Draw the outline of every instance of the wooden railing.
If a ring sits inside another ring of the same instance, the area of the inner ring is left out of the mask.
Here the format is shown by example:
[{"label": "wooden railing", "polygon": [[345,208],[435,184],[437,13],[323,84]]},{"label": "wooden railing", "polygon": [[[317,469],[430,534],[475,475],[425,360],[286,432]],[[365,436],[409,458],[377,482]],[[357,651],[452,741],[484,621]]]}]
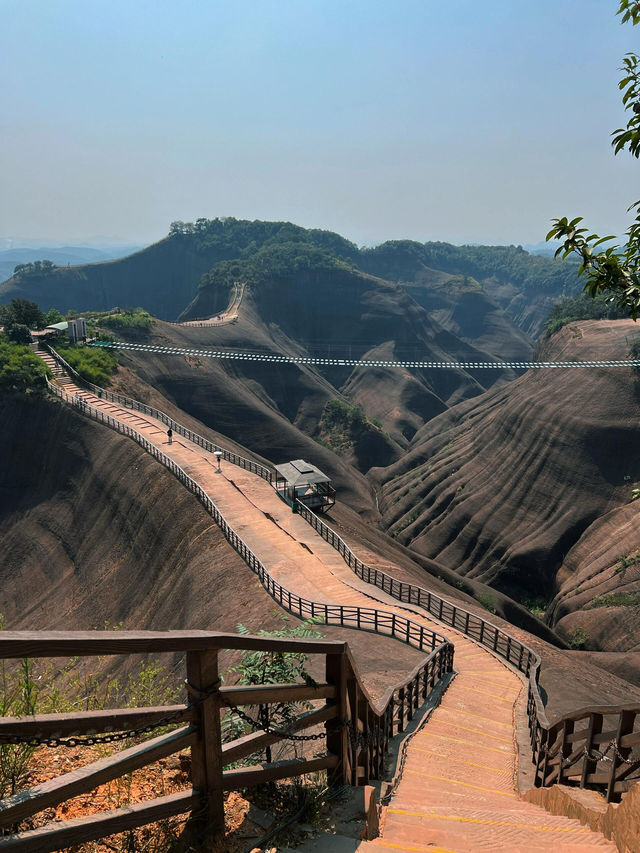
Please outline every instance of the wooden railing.
[{"label": "wooden railing", "polygon": [[[0,638],[1,659],[184,652],[189,700],[187,704],[156,708],[130,708],[0,719],[0,743],[44,742],[63,750],[70,735],[74,745],[89,735],[89,743],[100,742],[100,734],[124,731],[129,741],[140,728],[178,726],[177,730],[164,733],[0,801],[0,851],[33,853],[58,850],[190,811],[215,836],[224,834],[223,792],[323,770],[337,783],[363,784],[380,776],[391,736],[400,731],[437,682],[452,666],[452,646],[446,643],[431,651],[403,684],[389,691],[379,704],[374,703],[360,681],[346,642],[270,638],[199,631],[147,632],[3,632]],[[17,824],[33,815],[188,747],[191,751],[192,789],[121,808],[68,821],[52,822],[34,830],[16,831]],[[302,684],[219,687],[218,655],[221,650],[257,650],[271,652],[301,652],[325,657],[326,681],[315,686]],[[301,701],[316,703],[314,708],[298,715],[284,729],[255,725],[256,730],[223,744],[220,719],[225,709]],[[313,741],[327,739],[323,754],[227,769],[223,768],[313,728]]]},{"label": "wooden railing", "polygon": [[[536,769],[534,784],[539,787],[553,784],[560,779],[603,791],[609,801],[618,801],[622,792],[640,778],[640,765],[633,750],[636,742],[628,747],[629,739],[640,727],[640,708],[623,706],[608,708],[597,706],[582,709],[551,724],[547,718],[539,686],[541,660],[535,651],[489,621],[417,585],[401,581],[382,571],[368,566],[355,555],[341,537],[305,505],[298,501],[298,513],[330,544],[340,553],[347,564],[361,580],[375,586],[400,602],[419,607],[477,642],[502,658],[528,678],[528,711],[532,759]],[[283,606],[302,616],[319,614],[320,604],[299,599],[299,611],[295,610],[296,595],[292,599],[293,605],[289,606],[288,591],[281,591],[275,582],[265,581],[262,570],[255,568],[265,587]],[[405,629],[396,616],[394,622],[391,614],[376,618],[361,612],[361,628],[372,627],[401,638]],[[332,624],[343,624],[348,627],[358,622],[348,608],[341,609],[336,605],[329,605],[329,611],[323,611],[325,620],[332,617]],[[589,718],[589,725],[583,733],[574,731],[575,721]],[[607,741],[609,753],[599,758],[596,746]],[[196,436],[195,441],[206,450],[217,447]],[[194,435],[173,421],[175,431],[188,437]],[[407,637],[414,641],[418,632],[410,627]],[[273,485],[274,478],[255,471]],[[136,402],[122,397],[131,408]],[[147,406],[149,415],[158,411]]]},{"label": "wooden railing", "polygon": [[170,458],[151,442],[131,427],[112,417],[102,410],[93,407],[81,399],[66,393],[62,388],[50,383],[50,390],[89,418],[103,424],[132,439],[169,470],[201,503],[213,518],[226,538],[246,563],[256,574],[265,590],[286,610],[302,618],[313,618],[326,624],[373,632],[396,639],[421,651],[432,650],[439,645],[450,645],[444,637],[402,616],[373,608],[366,608],[318,602],[303,598],[279,584],[270,574],[265,566],[229,524],[204,489]]},{"label": "wooden railing", "polygon": [[[536,787],[568,783],[601,790],[609,801],[619,801],[621,794],[640,779],[640,710],[638,706],[588,707],[567,715],[552,725],[548,722],[539,688],[540,658],[533,650],[492,623],[419,586],[398,580],[380,570],[369,567],[356,556],[342,538],[311,510],[299,502],[297,511],[322,537],[340,553],[346,563],[361,580],[375,586],[398,601],[419,607],[482,645],[528,677],[528,713],[532,752],[535,769],[534,783]],[[576,729],[576,723],[583,723],[583,728]]]},{"label": "wooden railing", "polygon": [[636,705],[587,707],[571,713],[547,728],[537,725],[530,698],[529,717],[533,720],[532,733],[537,742],[534,746],[535,766],[535,786],[545,787],[555,784],[577,784],[581,787],[594,787],[603,791],[608,802],[619,801],[623,793],[640,780],[640,708]]},{"label": "wooden railing", "polygon": [[175,433],[181,435],[211,453],[220,452],[225,460],[252,472],[271,483],[275,474],[268,468],[232,452],[208,440],[178,423],[167,414],[153,407],[122,395],[102,388],[86,380],[75,371],[54,348],[45,343],[40,344],[48,351],[69,374],[80,387],[85,387],[100,398],[116,403],[126,408],[146,414],[160,421],[168,427]]}]

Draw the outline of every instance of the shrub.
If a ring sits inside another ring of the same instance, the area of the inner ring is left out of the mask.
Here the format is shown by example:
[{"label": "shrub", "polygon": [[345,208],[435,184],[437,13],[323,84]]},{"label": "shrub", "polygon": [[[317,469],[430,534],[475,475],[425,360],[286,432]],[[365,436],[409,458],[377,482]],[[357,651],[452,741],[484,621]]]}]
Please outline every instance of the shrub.
[{"label": "shrub", "polygon": [[627,316],[625,312],[620,309],[603,295],[599,295],[593,298],[584,292],[576,296],[562,300],[554,305],[545,321],[544,328],[545,337],[549,337],[569,323],[574,321],[592,319],[615,319]]},{"label": "shrub", "polygon": [[[22,716],[35,714],[37,697],[36,686],[33,676],[33,663],[28,659],[23,659],[17,667],[11,667],[4,658],[0,663],[0,716]],[[21,787],[29,772],[29,763],[35,750],[33,746],[26,744],[0,744],[0,799],[13,794]],[[5,628],[4,618],[0,614],[0,631]]]},{"label": "shrub", "polygon": [[[228,671],[239,675],[239,684],[248,685],[302,682],[315,687],[315,683],[306,669],[307,654],[303,652],[283,652],[247,651],[242,656],[239,663]],[[301,703],[291,702],[281,702],[268,705],[258,705],[256,727],[272,725],[285,728],[295,718],[297,709]],[[270,632],[263,630],[258,631],[260,636],[282,638],[319,638],[323,636],[316,628],[317,620],[313,618],[304,621],[293,628],[288,625],[288,617],[275,611],[282,621],[282,628]],[[243,730],[232,717],[225,722],[225,727],[231,736],[237,737]],[[243,624],[238,624],[237,628],[240,633],[250,633]],[[266,760],[271,763],[271,747],[266,747]]]},{"label": "shrub", "polygon": [[571,649],[578,650],[584,650],[586,647],[590,639],[589,633],[585,627],[581,625],[577,625],[570,629],[568,633],[569,644]]},{"label": "shrub", "polygon": [[497,602],[495,598],[487,594],[479,594],[475,596],[475,597],[478,602],[488,611],[493,614],[497,614]]},{"label": "shrub", "polygon": [[64,360],[79,373],[81,377],[88,381],[100,386],[108,385],[110,381],[109,376],[116,372],[118,365],[116,356],[110,350],[89,348],[82,345],[72,345],[57,343],[56,348]]},{"label": "shrub", "polygon": [[0,391],[29,392],[43,390],[46,386],[46,379],[51,373],[42,360],[36,356],[28,346],[15,343],[0,335]]}]

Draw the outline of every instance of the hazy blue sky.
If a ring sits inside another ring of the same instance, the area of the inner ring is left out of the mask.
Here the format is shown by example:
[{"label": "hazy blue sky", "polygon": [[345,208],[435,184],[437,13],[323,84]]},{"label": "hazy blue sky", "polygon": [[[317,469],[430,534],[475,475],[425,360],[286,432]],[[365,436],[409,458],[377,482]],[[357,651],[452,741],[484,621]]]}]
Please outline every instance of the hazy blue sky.
[{"label": "hazy blue sky", "polygon": [[625,122],[617,88],[621,56],[638,47],[640,28],[619,25],[612,0],[216,0],[0,0],[0,237],[150,242],[166,235],[171,220],[230,215],[240,218],[279,219],[335,230],[362,244],[403,237],[456,242],[521,243],[542,240],[553,215],[584,215],[595,230],[620,233],[627,224],[626,207],[639,196],[640,165],[625,154],[613,157],[608,134]]}]

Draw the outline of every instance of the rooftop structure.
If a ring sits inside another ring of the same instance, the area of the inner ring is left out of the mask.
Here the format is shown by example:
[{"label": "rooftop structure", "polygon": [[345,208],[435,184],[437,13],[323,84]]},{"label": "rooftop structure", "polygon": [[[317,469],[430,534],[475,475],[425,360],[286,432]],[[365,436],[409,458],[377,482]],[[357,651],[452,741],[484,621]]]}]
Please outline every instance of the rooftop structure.
[{"label": "rooftop structure", "polygon": [[323,512],[335,504],[335,490],[331,485],[330,478],[314,465],[301,459],[275,466],[276,474],[276,490],[287,500],[294,505],[297,499],[312,510]]}]

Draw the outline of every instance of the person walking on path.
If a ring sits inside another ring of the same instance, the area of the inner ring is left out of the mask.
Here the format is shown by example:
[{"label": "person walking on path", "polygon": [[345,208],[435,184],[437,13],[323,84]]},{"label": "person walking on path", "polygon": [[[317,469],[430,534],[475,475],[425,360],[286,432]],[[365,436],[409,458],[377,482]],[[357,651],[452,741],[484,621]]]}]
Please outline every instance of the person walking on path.
[{"label": "person walking on path", "polygon": [[168,444],[171,445],[172,443],[172,439],[173,433],[171,428],[169,427],[168,431],[167,429]]}]

